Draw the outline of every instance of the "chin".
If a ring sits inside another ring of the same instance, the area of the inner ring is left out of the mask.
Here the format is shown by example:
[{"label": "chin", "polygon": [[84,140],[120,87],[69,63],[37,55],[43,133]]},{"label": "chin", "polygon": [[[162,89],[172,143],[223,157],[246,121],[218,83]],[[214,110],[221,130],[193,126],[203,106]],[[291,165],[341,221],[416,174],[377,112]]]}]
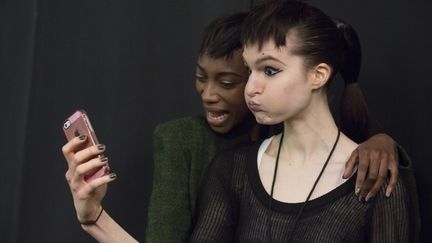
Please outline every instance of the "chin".
[{"label": "chin", "polygon": [[212,126],[210,125],[211,130],[215,132],[215,133],[224,134],[229,133],[229,131],[232,130],[228,127],[224,126],[215,127],[217,126]]},{"label": "chin", "polygon": [[275,125],[280,123],[280,121],[276,121],[273,119],[269,117],[265,116],[256,116],[256,122],[262,125]]}]

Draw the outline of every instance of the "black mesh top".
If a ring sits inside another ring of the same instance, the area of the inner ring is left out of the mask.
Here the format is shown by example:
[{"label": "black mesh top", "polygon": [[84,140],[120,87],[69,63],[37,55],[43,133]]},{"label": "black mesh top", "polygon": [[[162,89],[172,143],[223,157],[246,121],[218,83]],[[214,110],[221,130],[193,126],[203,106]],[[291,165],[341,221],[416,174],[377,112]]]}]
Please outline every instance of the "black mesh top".
[{"label": "black mesh top", "polygon": [[[264,188],[260,180],[257,165],[257,154],[260,143],[251,146],[221,154],[214,159],[198,203],[198,216],[189,242],[287,242],[288,235],[293,229],[293,223],[298,211],[303,203],[285,203],[272,199],[272,205],[271,224],[268,219],[269,212],[268,205],[270,197]],[[411,201],[405,181],[401,176],[390,198],[385,197],[385,185],[372,201],[362,204],[354,194],[355,175],[341,185],[323,196],[309,201],[293,233],[292,242],[412,242],[414,237]]]}]

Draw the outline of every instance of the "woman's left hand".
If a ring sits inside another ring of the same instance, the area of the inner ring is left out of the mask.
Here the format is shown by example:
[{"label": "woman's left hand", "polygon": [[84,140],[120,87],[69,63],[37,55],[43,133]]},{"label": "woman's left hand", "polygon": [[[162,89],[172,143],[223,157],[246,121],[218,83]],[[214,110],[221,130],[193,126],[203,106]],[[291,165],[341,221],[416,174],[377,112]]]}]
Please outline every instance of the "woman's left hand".
[{"label": "woman's left hand", "polygon": [[343,177],[344,179],[349,178],[352,174],[354,166],[358,163],[358,170],[355,189],[355,193],[359,196],[359,200],[364,201],[362,200],[368,201],[375,196],[383,185],[387,177],[388,169],[391,173],[391,177],[388,185],[386,189],[386,196],[389,197],[395,187],[398,177],[398,159],[397,144],[391,137],[386,134],[381,133],[373,136],[366,141],[362,143],[354,150],[346,164],[346,166]]}]

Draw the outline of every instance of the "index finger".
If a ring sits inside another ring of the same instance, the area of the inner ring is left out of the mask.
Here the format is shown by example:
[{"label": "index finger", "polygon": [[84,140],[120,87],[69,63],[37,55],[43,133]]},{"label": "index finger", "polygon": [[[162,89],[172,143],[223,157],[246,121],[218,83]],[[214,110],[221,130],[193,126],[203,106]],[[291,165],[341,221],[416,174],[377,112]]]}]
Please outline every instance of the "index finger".
[{"label": "index finger", "polygon": [[364,157],[359,157],[359,162],[357,174],[355,190],[356,195],[358,195],[360,194],[360,190],[363,186],[364,181],[365,183],[367,173],[369,168],[369,157],[366,157],[362,156]]},{"label": "index finger", "polygon": [[352,174],[354,167],[358,162],[358,148],[356,148],[352,153],[349,158],[345,165],[345,169],[343,175],[343,179],[345,179],[349,178]]},{"label": "index finger", "polygon": [[62,152],[64,156],[68,163],[69,164],[73,155],[73,154],[77,152],[79,148],[79,146],[85,142],[87,138],[85,135],[81,135],[81,136],[73,138],[62,147]]}]

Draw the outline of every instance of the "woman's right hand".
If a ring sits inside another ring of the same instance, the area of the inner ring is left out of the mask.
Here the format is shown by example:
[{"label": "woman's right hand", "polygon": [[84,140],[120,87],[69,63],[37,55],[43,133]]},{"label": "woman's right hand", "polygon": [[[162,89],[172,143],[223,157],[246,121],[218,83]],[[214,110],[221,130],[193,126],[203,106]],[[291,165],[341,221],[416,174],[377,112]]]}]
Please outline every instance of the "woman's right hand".
[{"label": "woman's right hand", "polygon": [[68,169],[65,176],[71,190],[78,220],[81,223],[91,222],[96,220],[102,209],[101,202],[105,195],[107,190],[107,183],[115,180],[116,176],[114,173],[108,174],[106,172],[104,176],[91,180],[85,180],[85,176],[90,172],[96,170],[102,166],[108,171],[108,161],[106,157],[99,158],[98,155],[102,154],[105,150],[105,146],[101,144],[82,149],[82,146],[88,137],[82,135],[71,140],[62,147],[63,154],[68,164]]}]

